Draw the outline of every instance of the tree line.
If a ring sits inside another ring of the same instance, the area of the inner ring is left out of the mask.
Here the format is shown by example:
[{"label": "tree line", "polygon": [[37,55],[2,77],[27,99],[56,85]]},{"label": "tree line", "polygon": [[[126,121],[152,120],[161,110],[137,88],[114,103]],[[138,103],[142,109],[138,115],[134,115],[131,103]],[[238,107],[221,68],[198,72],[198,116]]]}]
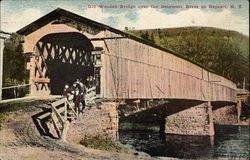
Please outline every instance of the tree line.
[{"label": "tree line", "polygon": [[236,83],[238,87],[242,88],[244,79],[245,79],[247,89],[249,86],[249,38],[234,31],[230,31],[213,28],[204,27],[190,27],[188,28],[160,29],[150,30],[136,30],[128,31],[132,34],[146,40],[150,41],[155,44],[172,51],[182,55],[191,60],[211,70],[216,73],[229,79]]}]

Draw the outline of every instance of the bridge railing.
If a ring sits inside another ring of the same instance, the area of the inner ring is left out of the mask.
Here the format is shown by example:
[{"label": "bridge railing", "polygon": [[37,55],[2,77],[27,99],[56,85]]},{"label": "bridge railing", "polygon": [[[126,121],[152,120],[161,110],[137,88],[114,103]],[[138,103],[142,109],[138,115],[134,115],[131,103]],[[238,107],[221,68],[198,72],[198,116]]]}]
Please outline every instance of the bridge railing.
[{"label": "bridge railing", "polygon": [[[54,125],[56,131],[59,136],[60,139],[66,140],[66,137],[69,126],[68,115],[68,111],[71,110],[75,116],[76,117],[78,116],[74,108],[73,97],[73,95],[71,95],[67,98],[63,98],[56,101],[50,104],[51,112],[48,112],[38,117],[38,119],[42,120],[43,119],[50,116]],[[90,101],[94,99],[95,97],[93,92],[95,91],[95,87],[93,87],[88,89],[87,89],[85,98],[86,97],[87,97],[91,100]]]},{"label": "bridge railing", "polygon": [[58,134],[60,139],[66,140],[66,137],[69,126],[68,115],[68,108],[72,110],[75,115],[77,116],[77,115],[73,107],[73,104],[69,101],[72,100],[73,96],[68,97],[70,98],[64,98],[54,102],[50,104],[52,110],[51,114],[51,118],[56,130]]},{"label": "bridge railing", "polygon": [[76,117],[77,115],[73,107],[74,105],[72,102],[73,96],[68,97],[70,98],[63,98],[56,101],[50,104],[51,112],[48,112],[38,117],[38,119],[42,120],[43,119],[47,117],[49,117],[51,118],[56,131],[60,139],[66,140],[66,137],[69,126],[68,115],[68,109],[72,110]]},{"label": "bridge railing", "polygon": [[[1,100],[1,98],[4,99],[12,99],[24,97],[29,93],[30,88],[30,84],[21,84],[23,85],[19,85],[4,87],[2,87],[2,97],[0,97]],[[1,89],[0,87],[0,91],[1,93]]]}]

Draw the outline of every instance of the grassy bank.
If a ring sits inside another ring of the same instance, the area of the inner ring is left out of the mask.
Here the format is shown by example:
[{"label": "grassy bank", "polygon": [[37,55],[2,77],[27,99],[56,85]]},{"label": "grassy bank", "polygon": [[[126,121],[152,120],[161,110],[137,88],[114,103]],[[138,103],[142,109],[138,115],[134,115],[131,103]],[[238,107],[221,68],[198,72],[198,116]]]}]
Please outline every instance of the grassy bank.
[{"label": "grassy bank", "polygon": [[125,146],[106,137],[102,136],[86,136],[80,141],[80,145],[81,144],[85,146],[90,148],[103,150],[107,151],[123,153],[128,153],[129,151],[129,149],[125,147]]},{"label": "grassy bank", "polygon": [[29,99],[25,100],[24,98],[24,100],[13,102],[11,102],[0,104],[0,131],[3,126],[5,122],[8,118],[9,115],[18,112],[23,112],[30,111],[34,110],[34,108],[41,106],[50,102],[49,100],[45,100]]}]

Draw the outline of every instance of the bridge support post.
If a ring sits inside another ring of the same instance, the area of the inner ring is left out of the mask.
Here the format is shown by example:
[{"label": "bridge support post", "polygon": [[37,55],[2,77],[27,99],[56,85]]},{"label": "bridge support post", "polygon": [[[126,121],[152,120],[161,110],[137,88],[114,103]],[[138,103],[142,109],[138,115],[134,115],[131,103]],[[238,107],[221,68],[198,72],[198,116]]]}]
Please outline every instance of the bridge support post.
[{"label": "bridge support post", "polygon": [[212,136],[215,134],[214,130],[214,126],[213,119],[211,102],[206,102],[191,107],[187,109],[175,113],[170,115],[165,118],[166,122],[165,123],[165,133],[169,134],[190,135],[207,135]]},{"label": "bridge support post", "polygon": [[241,99],[237,99],[237,106],[236,104],[237,112],[237,121],[240,122],[241,112],[242,108]]},{"label": "bridge support post", "polygon": [[69,141],[73,141],[77,139],[80,139],[85,136],[89,136],[91,137],[98,136],[102,136],[107,137],[113,140],[117,140],[119,139],[119,135],[118,130],[119,120],[117,108],[117,102],[102,102],[97,109],[94,107],[90,109],[85,111],[76,121],[71,122],[70,126],[68,131],[67,138]]},{"label": "bridge support post", "polygon": [[34,84],[33,80],[35,73],[35,58],[33,52],[30,56],[30,61],[27,65],[28,68],[27,68],[29,71],[29,79],[30,87],[30,91],[29,91],[32,96],[34,94],[36,89],[35,88],[35,82]]},{"label": "bridge support post", "polygon": [[209,130],[207,131],[209,131],[208,135],[214,135],[215,133],[214,129],[213,114],[212,108],[211,101],[209,101],[207,102],[208,106],[207,108],[208,120]]}]

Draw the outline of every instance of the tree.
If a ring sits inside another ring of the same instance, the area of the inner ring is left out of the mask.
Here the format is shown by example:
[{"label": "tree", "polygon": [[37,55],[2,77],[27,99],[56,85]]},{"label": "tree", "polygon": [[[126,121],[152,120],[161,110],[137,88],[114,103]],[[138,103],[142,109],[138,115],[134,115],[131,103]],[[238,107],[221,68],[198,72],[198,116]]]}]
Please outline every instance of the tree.
[{"label": "tree", "polygon": [[20,35],[16,34],[12,34],[10,38],[6,40],[5,40],[4,44],[3,55],[3,86],[17,85],[23,83],[27,79],[25,65],[25,57],[23,53],[23,48],[21,43],[20,42],[22,41],[22,37]]}]

